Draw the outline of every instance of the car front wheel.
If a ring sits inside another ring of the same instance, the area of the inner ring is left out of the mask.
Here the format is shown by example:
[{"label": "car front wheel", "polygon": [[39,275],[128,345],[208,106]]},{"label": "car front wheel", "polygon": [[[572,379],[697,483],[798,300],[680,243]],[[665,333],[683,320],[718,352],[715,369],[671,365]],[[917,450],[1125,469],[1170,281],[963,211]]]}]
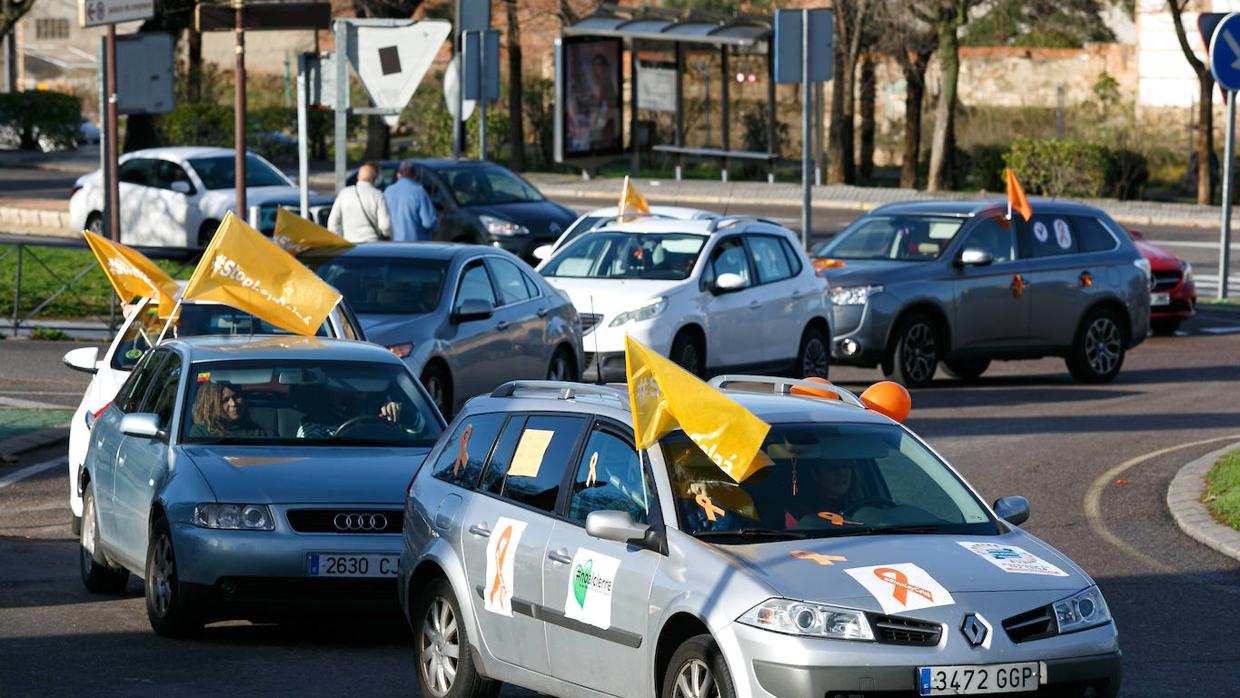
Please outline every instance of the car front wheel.
[{"label": "car front wheel", "polygon": [[923,315],[914,315],[902,321],[895,332],[893,345],[883,363],[883,370],[888,379],[898,382],[908,388],[916,388],[928,386],[931,382],[938,366],[940,350],[936,325],[930,318]]},{"label": "car front wheel", "polygon": [[192,637],[201,631],[203,623],[196,611],[183,595],[169,525],[165,519],[159,517],[152,528],[152,536],[149,544],[146,565],[146,603],[150,624],[157,634],[166,637]]},{"label": "car front wheel", "polygon": [[419,593],[413,612],[418,682],[421,694],[435,698],[488,698],[497,695],[501,685],[482,676],[474,665],[463,618],[451,587],[445,579],[438,578],[426,585]]},{"label": "car front wheel", "polygon": [[571,351],[562,347],[557,349],[551,361],[548,371],[547,380],[554,381],[577,381],[576,368]]},{"label": "car front wheel", "polygon": [[704,378],[706,368],[705,359],[706,353],[701,341],[698,337],[691,332],[682,330],[673,341],[670,359],[687,371],[700,378]]},{"label": "car front wheel", "polygon": [[433,401],[445,419],[451,419],[452,395],[451,380],[445,367],[438,363],[433,363],[424,370],[421,378],[423,385]]},{"label": "car front wheel", "polygon": [[1113,380],[1121,369],[1125,354],[1123,335],[1116,315],[1107,309],[1099,309],[1091,312],[1082,323],[1071,351],[1065,362],[1071,374],[1076,380],[1087,383],[1104,383]]},{"label": "car front wheel", "polygon": [[732,679],[718,647],[710,635],[703,634],[691,638],[683,643],[672,656],[662,684],[661,698],[734,698],[736,693]]}]

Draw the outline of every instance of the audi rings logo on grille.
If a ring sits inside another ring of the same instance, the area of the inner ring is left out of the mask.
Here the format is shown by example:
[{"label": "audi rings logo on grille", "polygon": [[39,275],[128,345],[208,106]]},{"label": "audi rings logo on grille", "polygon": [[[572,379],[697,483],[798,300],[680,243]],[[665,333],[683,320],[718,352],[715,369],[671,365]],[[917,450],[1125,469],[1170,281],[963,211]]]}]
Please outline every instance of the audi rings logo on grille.
[{"label": "audi rings logo on grille", "polygon": [[377,513],[341,513],[334,516],[333,523],[336,529],[342,531],[385,531],[388,526],[388,520],[385,515]]}]

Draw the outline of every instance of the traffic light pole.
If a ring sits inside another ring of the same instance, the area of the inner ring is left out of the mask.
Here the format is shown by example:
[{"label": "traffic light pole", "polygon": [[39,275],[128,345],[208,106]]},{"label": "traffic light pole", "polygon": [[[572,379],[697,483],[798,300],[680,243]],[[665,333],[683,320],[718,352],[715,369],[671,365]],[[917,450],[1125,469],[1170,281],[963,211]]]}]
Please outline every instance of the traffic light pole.
[{"label": "traffic light pole", "polygon": [[121,241],[121,224],[118,176],[118,150],[117,146],[118,130],[117,80],[116,59],[116,37],[115,24],[109,23],[106,28],[105,47],[105,87],[106,103],[105,110],[106,120],[104,138],[104,145],[106,196],[107,235],[114,241]]}]

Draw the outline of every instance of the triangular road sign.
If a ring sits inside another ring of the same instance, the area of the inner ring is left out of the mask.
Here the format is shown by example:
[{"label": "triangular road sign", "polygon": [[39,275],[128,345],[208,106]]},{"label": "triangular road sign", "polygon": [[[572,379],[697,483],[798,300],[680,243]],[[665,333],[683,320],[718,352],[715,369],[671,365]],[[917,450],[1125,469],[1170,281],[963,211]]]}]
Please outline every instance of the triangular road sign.
[{"label": "triangular road sign", "polygon": [[[387,109],[403,109],[409,102],[451,30],[451,23],[441,20],[428,20],[395,27],[353,26],[349,28],[353,34],[349,43],[349,59],[375,106]],[[393,128],[400,118],[395,115],[382,117]]]}]

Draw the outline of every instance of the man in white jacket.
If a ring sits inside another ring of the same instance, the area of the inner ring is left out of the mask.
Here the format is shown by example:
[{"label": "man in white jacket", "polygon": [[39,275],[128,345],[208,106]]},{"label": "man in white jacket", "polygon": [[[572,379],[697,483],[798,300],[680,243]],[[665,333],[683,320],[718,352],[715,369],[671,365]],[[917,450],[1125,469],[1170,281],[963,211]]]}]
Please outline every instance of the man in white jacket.
[{"label": "man in white jacket", "polygon": [[342,189],[337,196],[329,216],[328,229],[354,243],[361,243],[392,239],[392,229],[388,209],[383,194],[374,184],[378,175],[378,167],[372,163],[366,163],[358,171],[357,184]]}]

